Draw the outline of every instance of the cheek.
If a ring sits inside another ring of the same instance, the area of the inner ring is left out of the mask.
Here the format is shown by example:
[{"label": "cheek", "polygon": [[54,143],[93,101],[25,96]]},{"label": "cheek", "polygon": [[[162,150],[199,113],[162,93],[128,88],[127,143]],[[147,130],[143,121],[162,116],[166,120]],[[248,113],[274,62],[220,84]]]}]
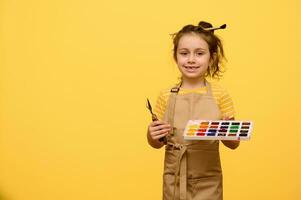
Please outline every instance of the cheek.
[{"label": "cheek", "polygon": [[177,62],[176,60],[177,65],[183,65],[185,62],[185,58],[179,57],[177,57]]},{"label": "cheek", "polygon": [[204,57],[199,59],[199,63],[201,63],[205,65],[209,65],[210,63],[210,57]]}]

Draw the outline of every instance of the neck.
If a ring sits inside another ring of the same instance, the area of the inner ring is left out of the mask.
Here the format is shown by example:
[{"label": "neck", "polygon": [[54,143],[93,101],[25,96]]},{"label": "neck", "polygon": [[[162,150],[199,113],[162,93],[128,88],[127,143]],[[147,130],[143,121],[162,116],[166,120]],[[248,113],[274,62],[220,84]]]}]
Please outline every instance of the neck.
[{"label": "neck", "polygon": [[188,79],[184,77],[182,77],[182,83],[181,87],[185,89],[194,89],[202,87],[205,87],[206,86],[205,82],[205,78],[203,77],[198,78],[194,79]]}]

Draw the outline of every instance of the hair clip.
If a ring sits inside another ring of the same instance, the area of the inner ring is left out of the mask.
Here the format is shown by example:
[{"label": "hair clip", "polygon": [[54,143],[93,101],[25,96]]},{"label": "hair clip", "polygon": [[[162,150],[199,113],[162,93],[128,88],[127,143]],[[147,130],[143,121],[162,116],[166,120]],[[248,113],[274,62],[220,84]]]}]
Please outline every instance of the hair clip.
[{"label": "hair clip", "polygon": [[203,29],[207,31],[212,31],[220,29],[225,29],[226,28],[226,24],[224,24],[218,27],[214,27],[206,28],[200,27]]}]

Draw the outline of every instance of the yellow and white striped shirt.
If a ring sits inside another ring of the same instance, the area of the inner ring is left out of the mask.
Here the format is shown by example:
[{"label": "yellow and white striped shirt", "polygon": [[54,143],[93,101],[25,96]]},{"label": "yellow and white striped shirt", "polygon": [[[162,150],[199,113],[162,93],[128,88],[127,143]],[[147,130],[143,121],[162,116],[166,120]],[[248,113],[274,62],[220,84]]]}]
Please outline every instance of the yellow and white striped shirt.
[{"label": "yellow and white striped shirt", "polygon": [[[216,103],[220,109],[222,116],[222,118],[226,117],[230,118],[234,118],[234,109],[233,102],[230,96],[226,90],[216,83],[210,83],[211,85],[213,98],[215,99]],[[156,105],[154,109],[154,112],[161,121],[162,119],[166,109],[167,104],[170,94],[170,87],[169,89],[165,89],[161,91],[157,99]],[[202,88],[192,89],[186,89],[180,88],[178,95],[190,93],[196,93],[203,94],[207,92],[207,87],[200,87]]]}]

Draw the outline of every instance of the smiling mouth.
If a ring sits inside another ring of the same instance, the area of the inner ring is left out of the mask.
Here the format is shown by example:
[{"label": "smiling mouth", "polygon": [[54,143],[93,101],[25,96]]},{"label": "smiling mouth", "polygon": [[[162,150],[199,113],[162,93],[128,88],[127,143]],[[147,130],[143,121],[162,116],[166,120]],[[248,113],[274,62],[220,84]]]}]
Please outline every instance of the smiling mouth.
[{"label": "smiling mouth", "polygon": [[184,66],[185,69],[193,69],[191,70],[195,69],[198,69],[200,67],[198,66]]}]

